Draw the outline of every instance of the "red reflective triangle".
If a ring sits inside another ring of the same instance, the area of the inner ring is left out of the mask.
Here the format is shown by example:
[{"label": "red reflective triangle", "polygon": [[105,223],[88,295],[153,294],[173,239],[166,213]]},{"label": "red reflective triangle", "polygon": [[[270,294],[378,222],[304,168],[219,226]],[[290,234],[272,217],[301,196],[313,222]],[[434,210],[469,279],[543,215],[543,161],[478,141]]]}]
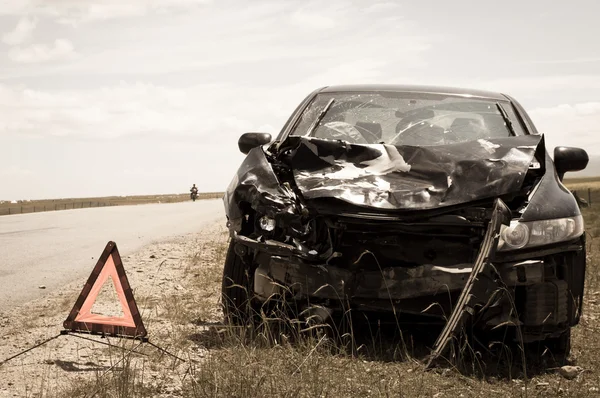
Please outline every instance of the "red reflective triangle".
[{"label": "red reflective triangle", "polygon": [[[124,336],[136,338],[144,338],[147,333],[142,321],[117,248],[116,243],[110,241],[107,245],[79,296],[72,310],[63,325],[68,331],[117,336]],[[91,310],[102,287],[109,277],[111,278],[121,305],[123,313],[123,317],[108,316],[93,314]]]}]

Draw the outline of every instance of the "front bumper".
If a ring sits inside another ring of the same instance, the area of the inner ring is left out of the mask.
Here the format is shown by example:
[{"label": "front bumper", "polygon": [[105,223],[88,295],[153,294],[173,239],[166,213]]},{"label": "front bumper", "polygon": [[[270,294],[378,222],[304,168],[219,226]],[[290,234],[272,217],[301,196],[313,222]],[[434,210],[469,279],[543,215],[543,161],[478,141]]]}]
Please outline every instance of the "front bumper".
[{"label": "front bumper", "polygon": [[[364,270],[329,265],[330,253],[324,257],[302,250],[295,246],[273,241],[260,242],[243,236],[236,236],[239,255],[246,255],[252,251],[256,267],[254,271],[254,288],[256,296],[263,301],[287,299],[322,305],[335,310],[337,306],[344,309],[351,308],[413,314],[437,319],[446,325],[434,347],[433,357],[444,355],[448,343],[458,335],[469,318],[477,320],[477,326],[488,330],[501,325],[521,326],[523,341],[539,340],[556,335],[578,323],[581,313],[585,271],[585,241],[583,236],[575,241],[527,251],[495,253],[500,225],[509,223],[511,211],[498,199],[475,262],[445,267],[424,264],[416,267],[385,267],[373,270]],[[364,256],[373,255],[368,251],[364,251]]]},{"label": "front bumper", "polygon": [[[275,293],[282,293],[282,285],[286,286],[286,291],[296,299],[310,298],[315,299],[365,299],[398,301],[405,299],[440,295],[461,291],[473,269],[473,264],[459,264],[454,267],[442,267],[431,265],[424,265],[412,268],[396,267],[383,269],[379,271],[356,271],[320,264],[307,263],[297,257],[288,257],[272,255],[267,263],[261,263],[255,271],[254,290],[259,297],[266,300]],[[498,264],[497,268],[504,282],[512,287],[533,285],[544,281],[544,271],[545,265],[543,260],[527,260],[523,261]]]},{"label": "front bumper", "polygon": [[[258,242],[245,237],[237,239],[240,251],[254,250],[258,252],[259,263],[254,272],[254,292],[257,298],[264,301],[285,296],[289,299],[316,302],[356,302],[356,309],[391,310],[393,306],[405,313],[444,317],[452,309],[451,302],[463,289],[473,269],[473,264],[459,264],[453,267],[443,267],[427,265],[412,268],[398,267],[389,267],[376,271],[351,270],[328,265],[325,261],[309,261],[291,253],[295,248],[283,244]],[[524,323],[541,326],[549,314],[556,314],[556,324],[564,323],[566,317],[570,325],[576,324],[581,314],[581,300],[585,267],[584,241],[580,241],[536,252],[531,252],[529,259],[520,258],[512,262],[510,256],[505,256],[501,262],[491,262],[505,286],[511,291],[518,307],[522,308]],[[434,302],[440,305],[431,307]]]}]

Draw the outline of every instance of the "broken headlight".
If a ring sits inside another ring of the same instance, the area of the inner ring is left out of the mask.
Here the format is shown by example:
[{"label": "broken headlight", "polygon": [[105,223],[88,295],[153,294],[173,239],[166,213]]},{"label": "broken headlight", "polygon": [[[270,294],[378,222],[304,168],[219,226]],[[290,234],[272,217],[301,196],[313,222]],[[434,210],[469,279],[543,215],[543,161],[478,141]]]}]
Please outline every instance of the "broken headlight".
[{"label": "broken headlight", "polygon": [[274,230],[276,226],[276,221],[272,218],[265,216],[264,216],[259,219],[259,224],[260,228],[264,231],[270,232]]},{"label": "broken headlight", "polygon": [[500,232],[500,236],[498,246],[499,251],[513,250],[532,247],[539,246],[566,241],[576,238],[582,235],[584,231],[584,224],[582,215],[577,216],[557,219],[524,222],[512,220],[509,226],[502,225]]}]

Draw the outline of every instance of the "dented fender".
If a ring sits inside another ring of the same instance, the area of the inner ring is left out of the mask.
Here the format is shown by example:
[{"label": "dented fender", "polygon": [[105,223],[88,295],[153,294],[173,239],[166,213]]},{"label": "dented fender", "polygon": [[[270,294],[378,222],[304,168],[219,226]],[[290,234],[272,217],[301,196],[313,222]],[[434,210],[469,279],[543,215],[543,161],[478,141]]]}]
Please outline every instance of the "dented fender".
[{"label": "dented fender", "polygon": [[286,185],[280,183],[262,147],[257,147],[250,150],[228,187],[223,198],[226,215],[229,221],[229,227],[238,233],[241,228],[242,218],[245,214],[241,208],[245,202],[254,210],[264,215],[274,218],[276,214],[285,213],[294,214],[296,210],[296,196]]}]

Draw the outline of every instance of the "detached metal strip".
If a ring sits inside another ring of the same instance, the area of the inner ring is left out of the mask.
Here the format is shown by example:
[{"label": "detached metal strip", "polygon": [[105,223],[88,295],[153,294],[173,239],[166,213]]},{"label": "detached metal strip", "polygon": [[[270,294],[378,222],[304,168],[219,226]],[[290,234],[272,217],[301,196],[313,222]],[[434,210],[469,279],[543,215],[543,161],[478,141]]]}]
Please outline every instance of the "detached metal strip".
[{"label": "detached metal strip", "polygon": [[464,324],[469,317],[475,315],[475,308],[478,304],[485,305],[497,290],[500,276],[494,272],[491,262],[496,250],[498,243],[500,228],[502,224],[509,224],[511,217],[510,210],[501,199],[496,199],[491,219],[482,244],[469,278],[445,327],[437,338],[427,363],[427,368],[431,368],[437,359],[444,357],[447,353],[451,343],[462,330]]}]

